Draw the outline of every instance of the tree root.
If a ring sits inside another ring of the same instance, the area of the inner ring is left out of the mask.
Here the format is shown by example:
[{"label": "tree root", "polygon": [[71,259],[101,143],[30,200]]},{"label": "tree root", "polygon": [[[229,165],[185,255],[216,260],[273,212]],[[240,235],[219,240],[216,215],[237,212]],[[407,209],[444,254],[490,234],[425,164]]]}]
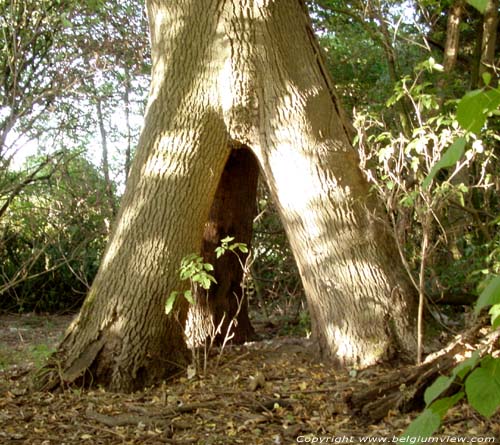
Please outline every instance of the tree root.
[{"label": "tree root", "polygon": [[491,351],[500,336],[500,330],[494,331],[487,335],[484,334],[484,324],[479,324],[460,335],[446,347],[428,357],[425,363],[419,366],[413,366],[394,371],[371,383],[368,389],[346,396],[345,401],[352,410],[353,414],[365,424],[371,424],[379,422],[392,410],[398,410],[402,412],[408,412],[417,409],[421,409],[424,405],[423,396],[427,387],[438,377],[449,373],[457,363],[464,359],[466,354],[472,350],[478,350],[481,357]]}]

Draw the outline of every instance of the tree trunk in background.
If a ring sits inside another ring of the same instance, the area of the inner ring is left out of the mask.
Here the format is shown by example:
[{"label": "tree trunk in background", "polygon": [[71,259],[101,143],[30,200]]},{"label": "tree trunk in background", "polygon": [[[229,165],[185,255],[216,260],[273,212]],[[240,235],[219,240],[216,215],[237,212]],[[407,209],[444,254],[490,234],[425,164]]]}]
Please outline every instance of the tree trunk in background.
[{"label": "tree trunk in background", "polygon": [[480,86],[484,86],[482,75],[487,72],[491,74],[493,85],[496,85],[497,82],[494,68],[495,64],[495,53],[497,36],[498,20],[498,16],[499,0],[488,0],[487,8],[484,15],[481,50],[481,56],[479,70],[479,82]]},{"label": "tree trunk in background", "polygon": [[395,355],[407,356],[415,351],[414,302],[394,244],[379,213],[378,204],[358,166],[358,159],[347,135],[347,124],[323,63],[304,4],[296,0],[239,0],[148,0],[153,64],[151,89],[145,123],[114,230],[95,280],[79,315],[59,347],[59,362],[53,373],[46,373],[45,381],[58,376],[70,383],[90,371],[93,382],[128,391],[158,381],[187,363],[183,332],[188,304],[179,297],[170,316],[164,315],[164,302],[172,290],[184,290],[177,271],[184,255],[202,250],[203,231],[232,146],[247,146],[253,151],[276,202],[305,286],[314,334],[322,356],[344,366],[367,366]]},{"label": "tree trunk in background", "polygon": [[110,178],[109,159],[109,155],[107,141],[107,136],[102,109],[102,102],[96,91],[95,97],[97,116],[98,125],[101,138],[102,169],[104,177],[106,188],[106,195],[107,199],[112,211],[112,215],[116,215],[116,207],[114,194],[113,190],[113,186]]},{"label": "tree trunk in background", "polygon": [[[448,16],[443,61],[443,76],[438,82],[438,87],[441,88],[439,101],[441,108],[444,104],[446,99],[446,91],[442,90],[448,85],[453,83],[453,71],[455,67],[459,50],[460,34],[460,24],[465,8],[465,4],[463,0],[457,0],[453,2],[448,11]],[[452,253],[453,259],[458,260],[462,254],[459,248],[459,243],[464,234],[469,215],[459,209],[452,206],[446,209],[441,209],[440,213],[439,220],[444,221],[445,219],[443,213],[446,213],[446,217],[448,224],[446,227],[448,249]],[[461,183],[468,186],[469,178],[469,167],[463,167],[460,172],[452,178],[453,184],[457,185]],[[429,256],[429,263],[437,259]],[[449,258],[444,261],[449,261]]]},{"label": "tree trunk in background", "polygon": [[[237,148],[232,151],[220,180],[208,220],[204,229],[202,255],[205,261],[215,266],[214,274],[217,284],[213,284],[208,292],[199,288],[195,298],[197,304],[190,308],[186,327],[186,331],[190,344],[201,345],[215,337],[215,344],[221,344],[227,336],[235,335],[230,339],[234,343],[243,343],[256,335],[248,315],[248,305],[247,296],[243,294],[241,285],[243,277],[243,269],[240,261],[244,264],[248,254],[238,252],[239,259],[233,252],[227,252],[217,260],[214,251],[224,237],[230,236],[234,237],[234,242],[241,242],[250,247],[253,221],[256,214],[256,199],[259,170],[257,161],[250,150],[246,148]],[[222,330],[215,336],[215,331],[220,326]],[[233,319],[232,327],[228,333],[229,324]]]},{"label": "tree trunk in background", "polygon": [[452,72],[456,64],[459,48],[460,26],[461,18],[464,11],[464,4],[463,0],[456,0],[451,6],[448,12],[448,16],[447,25],[445,46],[444,51],[443,64],[444,72],[448,74]]},{"label": "tree trunk in background", "polygon": [[[388,27],[382,11],[380,2],[376,3],[371,1],[372,2],[360,2],[361,10],[365,10],[370,16],[374,23],[378,24],[381,36],[381,42],[387,63],[389,76],[393,84],[393,88],[399,82],[400,78],[398,72],[396,52],[393,45],[393,37]],[[406,136],[410,136],[412,127],[411,122],[412,122],[409,110],[413,109],[404,95],[396,104],[398,111],[400,122],[401,130]]]},{"label": "tree trunk in background", "polygon": [[125,150],[124,170],[125,180],[128,178],[131,164],[132,154],[132,140],[130,118],[130,100],[131,82],[129,68],[125,66],[124,93],[125,125],[126,123],[126,136],[127,144]]},{"label": "tree trunk in background", "polygon": [[[470,89],[476,89],[480,87],[479,75],[481,59],[481,50],[483,38],[483,20],[477,19],[475,23],[475,42],[474,49],[471,60],[471,74]],[[473,13],[481,17],[483,16],[479,12],[474,10]]]}]

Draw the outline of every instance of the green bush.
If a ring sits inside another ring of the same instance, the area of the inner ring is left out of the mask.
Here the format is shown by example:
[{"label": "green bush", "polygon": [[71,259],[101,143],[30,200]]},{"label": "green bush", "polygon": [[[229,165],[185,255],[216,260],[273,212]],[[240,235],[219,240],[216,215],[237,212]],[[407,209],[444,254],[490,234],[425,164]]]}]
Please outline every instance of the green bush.
[{"label": "green bush", "polygon": [[[0,220],[0,310],[22,312],[30,311],[49,312],[78,309],[97,270],[107,237],[111,218],[111,207],[105,191],[105,182],[93,164],[79,154],[69,152],[49,175],[41,171],[39,175],[49,178],[28,184],[10,204],[7,211]],[[37,164],[41,160],[35,157],[28,159],[26,168]]]}]

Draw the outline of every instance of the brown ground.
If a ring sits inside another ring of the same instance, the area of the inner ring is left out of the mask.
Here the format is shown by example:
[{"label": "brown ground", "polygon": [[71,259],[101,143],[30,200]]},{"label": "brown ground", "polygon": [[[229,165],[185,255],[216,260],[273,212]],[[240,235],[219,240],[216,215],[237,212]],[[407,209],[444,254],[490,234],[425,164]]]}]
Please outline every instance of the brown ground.
[{"label": "brown ground", "polygon": [[[272,444],[318,443],[362,443],[369,435],[373,440],[390,442],[402,432],[417,413],[410,415],[392,412],[378,425],[362,425],[361,420],[352,416],[344,400],[349,394],[367,388],[382,374],[388,372],[390,368],[380,366],[356,374],[335,371],[314,358],[310,341],[303,338],[280,337],[224,350],[216,369],[218,350],[210,358],[206,375],[187,378],[187,373],[161,386],[132,394],[109,393],[101,389],[87,390],[71,388],[55,393],[32,392],[29,388],[30,371],[43,362],[43,358],[56,344],[71,316],[31,316],[0,316],[0,443],[37,445],[90,444]],[[482,437],[496,438],[496,443],[500,443],[500,414],[487,421],[465,405],[461,405],[448,413],[440,434],[444,442],[453,443],[453,438],[475,437],[476,443],[488,443]]]}]

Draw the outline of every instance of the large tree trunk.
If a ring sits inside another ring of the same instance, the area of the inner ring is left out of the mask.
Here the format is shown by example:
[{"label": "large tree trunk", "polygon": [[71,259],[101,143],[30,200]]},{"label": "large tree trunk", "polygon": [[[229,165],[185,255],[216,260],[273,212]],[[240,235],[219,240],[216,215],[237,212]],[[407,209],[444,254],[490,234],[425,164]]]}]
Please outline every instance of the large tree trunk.
[{"label": "large tree trunk", "polygon": [[[186,287],[180,280],[178,270],[182,258],[188,253],[200,251],[203,230],[219,180],[230,152],[227,129],[220,108],[220,76],[227,58],[227,51],[219,27],[220,3],[195,0],[173,2],[149,1],[153,61],[151,91],[143,129],[115,225],[98,273],[79,314],[68,330],[57,352],[61,370],[43,375],[39,383],[51,386],[59,377],[65,382],[72,382],[88,375],[86,382],[104,385],[116,390],[132,390],[158,381],[186,365],[189,354],[184,341],[184,325],[187,309],[184,299],[179,298],[171,316],[165,315],[164,304],[171,291]],[[199,15],[198,4],[205,13]]]},{"label": "large tree trunk", "polygon": [[240,344],[255,337],[255,332],[249,319],[247,296],[242,286],[244,268],[248,253],[228,252],[216,260],[215,248],[221,244],[221,240],[229,236],[234,237],[234,242],[245,243],[249,248],[251,244],[253,220],[256,214],[256,199],[259,170],[257,161],[249,149],[244,147],[233,149],[221,177],[207,223],[205,224],[202,251],[203,260],[215,266],[214,275],[217,283],[212,285],[208,292],[198,287],[195,297],[196,304],[190,308],[186,328],[188,342],[193,346],[199,346],[207,341],[220,345],[225,339],[229,339],[234,343]]},{"label": "large tree trunk", "polygon": [[366,366],[397,353],[409,354],[416,348],[413,324],[414,302],[401,267],[394,243],[380,217],[377,202],[359,168],[357,155],[350,143],[337,99],[331,86],[306,13],[296,1],[274,2],[260,17],[267,18],[257,25],[256,46],[261,52],[254,58],[260,116],[258,138],[253,146],[261,163],[261,168],[274,196],[294,253],[305,289],[311,314],[313,332],[322,356],[331,359],[340,365]]},{"label": "large tree trunk", "polygon": [[116,389],[131,389],[156,381],[185,363],[186,351],[183,332],[187,309],[185,301],[180,297],[170,317],[164,315],[164,301],[172,290],[183,290],[177,271],[183,255],[202,250],[203,229],[232,146],[245,145],[253,151],[274,196],[304,284],[313,323],[313,331],[323,357],[330,358],[340,365],[365,366],[398,353],[409,354],[415,350],[413,319],[414,305],[393,242],[379,216],[376,200],[358,166],[358,158],[348,139],[346,122],[321,59],[304,5],[298,0],[265,1],[241,0],[148,0],[148,14],[150,21],[153,63],[151,92],[145,123],[114,230],[99,271],[82,310],[59,348],[61,375],[65,381],[73,381],[91,370],[94,383],[102,383]]}]

